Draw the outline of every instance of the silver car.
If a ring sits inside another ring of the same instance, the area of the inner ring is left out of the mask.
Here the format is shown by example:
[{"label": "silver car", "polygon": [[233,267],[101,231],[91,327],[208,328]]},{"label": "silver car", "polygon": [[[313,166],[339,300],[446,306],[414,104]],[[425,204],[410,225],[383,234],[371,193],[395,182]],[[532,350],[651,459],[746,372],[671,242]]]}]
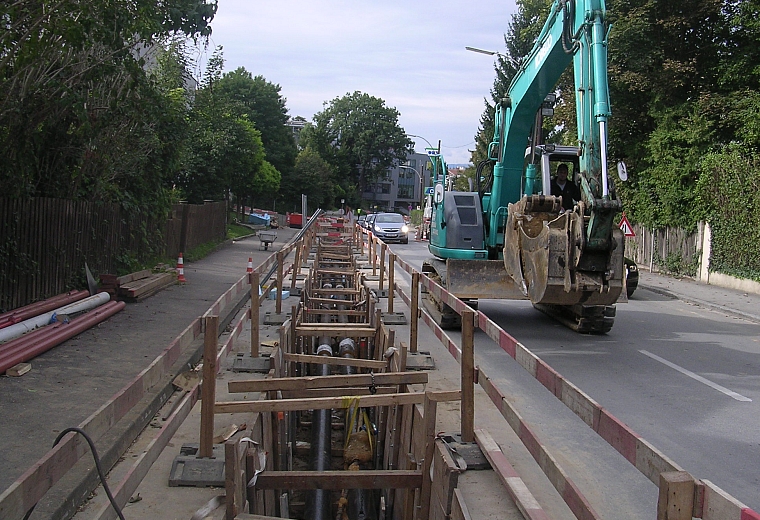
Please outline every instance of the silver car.
[{"label": "silver car", "polygon": [[392,213],[378,213],[375,217],[372,223],[371,231],[379,238],[385,242],[393,242],[408,243],[408,235],[409,229],[404,220],[402,214]]}]

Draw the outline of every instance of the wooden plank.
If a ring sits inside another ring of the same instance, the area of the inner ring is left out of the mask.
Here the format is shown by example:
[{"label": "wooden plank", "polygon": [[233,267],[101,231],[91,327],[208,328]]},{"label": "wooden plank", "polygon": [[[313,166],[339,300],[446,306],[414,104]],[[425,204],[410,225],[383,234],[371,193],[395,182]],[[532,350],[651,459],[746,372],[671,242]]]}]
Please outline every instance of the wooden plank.
[{"label": "wooden plank", "polygon": [[336,324],[320,324],[310,323],[296,326],[296,334],[299,336],[316,336],[323,335],[330,336],[353,337],[373,337],[376,332],[375,327],[363,326],[357,326],[348,324],[344,325]]},{"label": "wooden plank", "polygon": [[377,373],[373,376],[369,374],[359,374],[324,376],[314,376],[292,377],[276,379],[229,381],[228,386],[229,393],[258,392],[277,390],[301,390],[321,388],[332,388],[358,386],[370,386],[373,382],[377,385],[424,384],[428,383],[428,372],[402,372],[400,373]]},{"label": "wooden plank", "polygon": [[693,516],[693,509],[695,490],[695,479],[687,471],[679,471],[675,472],[665,472],[660,474],[659,495],[657,509],[657,520],[692,520]]},{"label": "wooden plank", "polygon": [[303,354],[289,354],[284,354],[284,360],[288,362],[295,362],[317,364],[322,364],[344,366],[352,366],[362,368],[367,368],[380,370],[386,368],[387,362],[381,361],[333,357],[320,356]]},{"label": "wooden plank", "polygon": [[13,377],[19,377],[25,374],[31,370],[32,366],[30,363],[19,363],[11,367],[6,370],[6,375]]},{"label": "wooden plank", "polygon": [[451,516],[451,520],[472,520],[472,518],[467,507],[464,499],[460,490],[455,488],[454,493],[454,498],[452,506]]},{"label": "wooden plank", "polygon": [[444,518],[448,518],[451,512],[454,489],[457,487],[460,470],[454,461],[442,440],[435,440],[435,447],[433,469],[433,479],[432,483],[433,495],[443,510]]},{"label": "wooden plank", "polygon": [[431,492],[432,482],[430,476],[430,472],[435,446],[435,432],[437,403],[429,398],[425,393],[423,423],[422,433],[424,437],[424,457],[422,466],[423,480],[420,493],[417,518],[420,519],[427,519],[430,515]]},{"label": "wooden plank", "polygon": [[522,514],[528,520],[549,520],[547,515],[507,459],[498,445],[487,431],[483,429],[479,429],[474,432],[476,440],[484,455],[491,465],[493,469]]},{"label": "wooden plank", "polygon": [[332,397],[341,397],[347,395],[357,395],[361,396],[376,395],[385,395],[399,392],[397,386],[376,386],[375,391],[373,395],[368,387],[323,388],[317,389],[282,391],[282,397],[286,399],[305,398]]},{"label": "wooden plank", "polygon": [[347,408],[353,404],[355,399],[359,402],[359,406],[365,407],[397,405],[422,403],[426,399],[432,402],[455,401],[461,399],[461,391],[449,391],[418,393],[399,393],[383,395],[331,397],[306,399],[261,400],[255,401],[220,401],[215,404],[214,409],[215,413],[262,412],[273,412],[324,409],[336,408],[340,409]]},{"label": "wooden plank", "polygon": [[127,284],[134,281],[150,277],[152,273],[151,269],[143,270],[125,275],[117,278],[117,284],[122,285]]},{"label": "wooden plank", "polygon": [[225,444],[225,471],[226,519],[232,519],[240,512],[245,511],[246,499],[245,489],[247,485],[244,467],[241,463],[238,448],[240,441],[227,441]]},{"label": "wooden plank", "polygon": [[265,471],[259,474],[255,485],[256,489],[320,489],[333,490],[352,489],[415,488],[420,487],[422,480],[422,472],[415,470],[371,470],[349,471]]}]

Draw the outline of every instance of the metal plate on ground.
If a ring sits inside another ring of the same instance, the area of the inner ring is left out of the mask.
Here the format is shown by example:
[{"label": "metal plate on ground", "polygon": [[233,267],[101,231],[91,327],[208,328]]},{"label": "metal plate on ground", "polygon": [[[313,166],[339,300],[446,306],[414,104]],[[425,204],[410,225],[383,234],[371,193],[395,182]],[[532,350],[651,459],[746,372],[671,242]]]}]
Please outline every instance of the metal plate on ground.
[{"label": "metal plate on ground", "polygon": [[455,461],[460,465],[460,457],[466,464],[466,468],[461,469],[476,470],[490,469],[491,466],[479,447],[476,442],[463,442],[459,433],[445,433],[438,436],[444,442],[451,453]]},{"label": "metal plate on ground", "polygon": [[388,296],[388,292],[390,292],[386,289],[373,289],[372,291],[376,296],[378,298],[387,298]]},{"label": "metal plate on ground", "polygon": [[264,318],[263,324],[268,325],[280,325],[284,324],[286,320],[290,317],[290,314],[282,314],[284,313],[279,314],[268,312],[266,312]]},{"label": "metal plate on ground", "polygon": [[406,370],[433,370],[436,368],[433,358],[429,352],[417,351],[419,352],[408,352],[407,355]]},{"label": "metal plate on ground", "polygon": [[407,325],[407,318],[403,312],[395,312],[391,313],[385,312],[382,315],[382,319],[385,324],[390,325]]},{"label": "metal plate on ground", "polygon": [[379,281],[379,275],[364,275],[365,282],[366,281]]},{"label": "metal plate on ground", "polygon": [[233,361],[232,370],[234,372],[268,373],[272,366],[271,360],[269,356],[265,354],[255,358],[251,357],[250,353],[237,353]]},{"label": "metal plate on ground", "polygon": [[179,455],[173,460],[169,481],[169,487],[189,486],[196,487],[225,487],[225,462],[224,444],[213,445],[213,458],[198,458],[199,445],[195,443],[182,444]]}]

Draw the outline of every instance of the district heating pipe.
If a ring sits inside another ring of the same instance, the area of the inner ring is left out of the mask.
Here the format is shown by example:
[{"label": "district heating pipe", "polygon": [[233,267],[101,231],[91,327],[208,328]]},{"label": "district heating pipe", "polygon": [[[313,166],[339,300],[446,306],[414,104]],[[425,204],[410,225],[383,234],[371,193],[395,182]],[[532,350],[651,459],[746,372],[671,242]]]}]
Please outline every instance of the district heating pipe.
[{"label": "district heating pipe", "polygon": [[[310,470],[315,471],[326,471],[330,469],[331,455],[331,422],[332,410],[328,409],[312,410],[311,442],[310,449]],[[316,489],[310,493],[309,507],[307,507],[307,517],[314,520],[330,520],[331,514],[330,490]],[[320,338],[320,345],[315,353],[319,356],[332,357],[332,351],[329,338]],[[330,376],[330,365],[321,364],[316,366],[316,375],[323,376]]]},{"label": "district heating pipe", "polygon": [[71,291],[28,305],[10,311],[0,315],[0,329],[16,324],[33,317],[80,300],[89,296],[89,291],[84,290],[78,291]]},{"label": "district heating pipe", "polygon": [[21,336],[26,333],[49,324],[54,315],[67,315],[74,314],[92,309],[106,303],[110,300],[110,295],[106,292],[102,292],[77,302],[64,306],[4,328],[0,329],[0,343],[8,341]]},{"label": "district heating pipe", "polygon": [[107,303],[99,308],[67,323],[59,323],[49,328],[34,332],[28,335],[6,343],[0,346],[0,374],[5,372],[9,368],[17,364],[31,359],[103,321],[123,309],[126,303],[116,301]]}]

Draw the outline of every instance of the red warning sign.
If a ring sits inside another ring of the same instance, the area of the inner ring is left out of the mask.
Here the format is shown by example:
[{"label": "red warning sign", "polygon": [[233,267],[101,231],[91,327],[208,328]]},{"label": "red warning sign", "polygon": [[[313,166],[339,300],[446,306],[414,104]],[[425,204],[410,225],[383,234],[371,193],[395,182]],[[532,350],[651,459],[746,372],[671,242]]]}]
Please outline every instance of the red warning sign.
[{"label": "red warning sign", "polygon": [[634,237],[636,236],[630,223],[624,213],[621,220],[619,224],[619,228],[623,231],[626,237]]}]

